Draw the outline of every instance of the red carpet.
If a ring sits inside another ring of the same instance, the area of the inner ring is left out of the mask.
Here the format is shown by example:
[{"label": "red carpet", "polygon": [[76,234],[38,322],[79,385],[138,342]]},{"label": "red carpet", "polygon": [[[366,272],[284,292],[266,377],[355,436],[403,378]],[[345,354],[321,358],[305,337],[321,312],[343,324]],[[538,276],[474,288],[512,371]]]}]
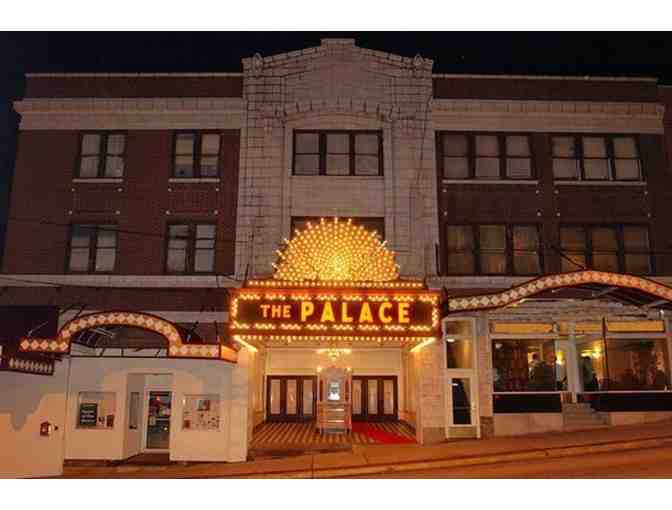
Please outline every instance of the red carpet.
[{"label": "red carpet", "polygon": [[352,427],[353,432],[365,435],[369,437],[377,442],[385,444],[412,444],[416,442],[413,439],[387,431],[382,428],[372,424],[364,422],[353,422]]}]

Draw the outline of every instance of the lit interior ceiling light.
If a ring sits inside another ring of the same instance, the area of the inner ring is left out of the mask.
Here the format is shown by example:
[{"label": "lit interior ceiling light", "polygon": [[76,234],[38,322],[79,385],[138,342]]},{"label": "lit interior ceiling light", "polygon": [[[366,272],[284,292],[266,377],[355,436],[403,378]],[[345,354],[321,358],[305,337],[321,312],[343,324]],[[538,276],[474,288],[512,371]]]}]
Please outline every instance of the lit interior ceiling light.
[{"label": "lit interior ceiling light", "polygon": [[394,260],[395,254],[386,247],[386,242],[382,242],[375,231],[367,231],[364,227],[353,225],[350,219],[343,221],[336,218],[332,221],[321,220],[317,225],[309,223],[306,229],[297,232],[291,240],[285,240],[285,248],[276,252],[279,258],[275,265],[274,279],[286,281],[313,281],[317,280],[336,282],[348,281],[367,282],[385,282],[399,279],[399,267]]}]

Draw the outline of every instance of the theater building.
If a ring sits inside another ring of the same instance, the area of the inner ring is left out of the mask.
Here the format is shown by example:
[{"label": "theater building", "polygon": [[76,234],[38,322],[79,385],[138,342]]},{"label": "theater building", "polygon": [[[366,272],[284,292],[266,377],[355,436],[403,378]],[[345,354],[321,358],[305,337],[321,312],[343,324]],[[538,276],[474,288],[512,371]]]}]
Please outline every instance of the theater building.
[{"label": "theater building", "polygon": [[672,196],[669,123],[670,92],[652,79],[434,74],[432,61],[362,48],[349,39],[326,39],[317,47],[242,60],[242,73],[27,75],[25,95],[13,105],[21,118],[0,286],[0,438],[0,475],[43,476],[61,473],[64,461],[121,461],[143,453],[164,453],[173,461],[242,461],[263,450],[348,448],[353,443],[435,442],[640,423],[672,418],[670,311],[672,307],[672,242],[667,224]]}]

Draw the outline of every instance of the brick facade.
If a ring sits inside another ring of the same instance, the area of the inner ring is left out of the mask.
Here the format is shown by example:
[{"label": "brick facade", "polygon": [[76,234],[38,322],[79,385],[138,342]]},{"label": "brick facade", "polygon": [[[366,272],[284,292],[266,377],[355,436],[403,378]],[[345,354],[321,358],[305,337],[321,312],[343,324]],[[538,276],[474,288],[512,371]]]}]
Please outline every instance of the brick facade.
[{"label": "brick facade", "polygon": [[[203,311],[226,311],[228,287],[240,286],[245,278],[270,276],[277,246],[289,235],[292,218],[329,216],[384,218],[386,238],[401,267],[402,277],[424,278],[432,288],[445,288],[452,297],[507,288],[530,278],[510,275],[453,277],[446,274],[446,225],[453,224],[538,224],[544,239],[542,273],[560,272],[559,226],[564,223],[648,225],[654,254],[654,278],[665,283],[672,281],[672,242],[667,225],[672,197],[672,93],[652,80],[457,76],[432,74],[433,62],[419,57],[412,59],[358,47],[350,39],[327,39],[319,46],[277,55],[244,59],[242,75],[29,76],[26,97],[14,106],[22,116],[2,273],[15,280],[0,297],[0,304],[67,306],[83,302],[91,309],[137,309],[170,313],[191,312],[196,322]],[[438,173],[437,139],[440,132],[529,133],[536,176],[528,181],[467,183],[444,180]],[[557,183],[552,175],[551,136],[555,133],[630,134],[638,137],[645,180],[632,183]],[[382,176],[299,176],[292,173],[294,130],[374,130],[382,133]],[[402,411],[414,417],[420,439],[434,441],[444,436],[447,398],[443,345],[439,342],[406,357],[415,406]],[[190,221],[217,224],[216,262],[213,276],[167,276],[165,270],[167,224]],[[119,227],[117,265],[113,275],[67,275],[68,225],[79,223],[112,223]],[[125,178],[108,182],[74,179],[80,132],[102,129],[126,131]],[[188,129],[213,129],[222,133],[220,179],[172,180],[174,132]],[[486,316],[476,316],[475,353],[476,391],[482,434],[493,435],[492,348]],[[39,279],[64,286],[60,288],[35,286]],[[241,379],[236,391],[248,393],[247,383]]]}]

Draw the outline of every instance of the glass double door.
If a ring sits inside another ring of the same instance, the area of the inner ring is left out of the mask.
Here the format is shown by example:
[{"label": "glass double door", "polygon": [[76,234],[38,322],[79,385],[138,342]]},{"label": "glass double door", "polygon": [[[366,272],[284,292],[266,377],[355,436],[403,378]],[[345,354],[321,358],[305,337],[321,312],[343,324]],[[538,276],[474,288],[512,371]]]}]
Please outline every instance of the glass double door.
[{"label": "glass double door", "polygon": [[316,376],[267,376],[267,421],[311,421],[315,419],[316,396]]},{"label": "glass double door", "polygon": [[366,421],[393,421],[397,420],[398,412],[398,389],[396,376],[352,376],[352,413],[353,420]]}]

